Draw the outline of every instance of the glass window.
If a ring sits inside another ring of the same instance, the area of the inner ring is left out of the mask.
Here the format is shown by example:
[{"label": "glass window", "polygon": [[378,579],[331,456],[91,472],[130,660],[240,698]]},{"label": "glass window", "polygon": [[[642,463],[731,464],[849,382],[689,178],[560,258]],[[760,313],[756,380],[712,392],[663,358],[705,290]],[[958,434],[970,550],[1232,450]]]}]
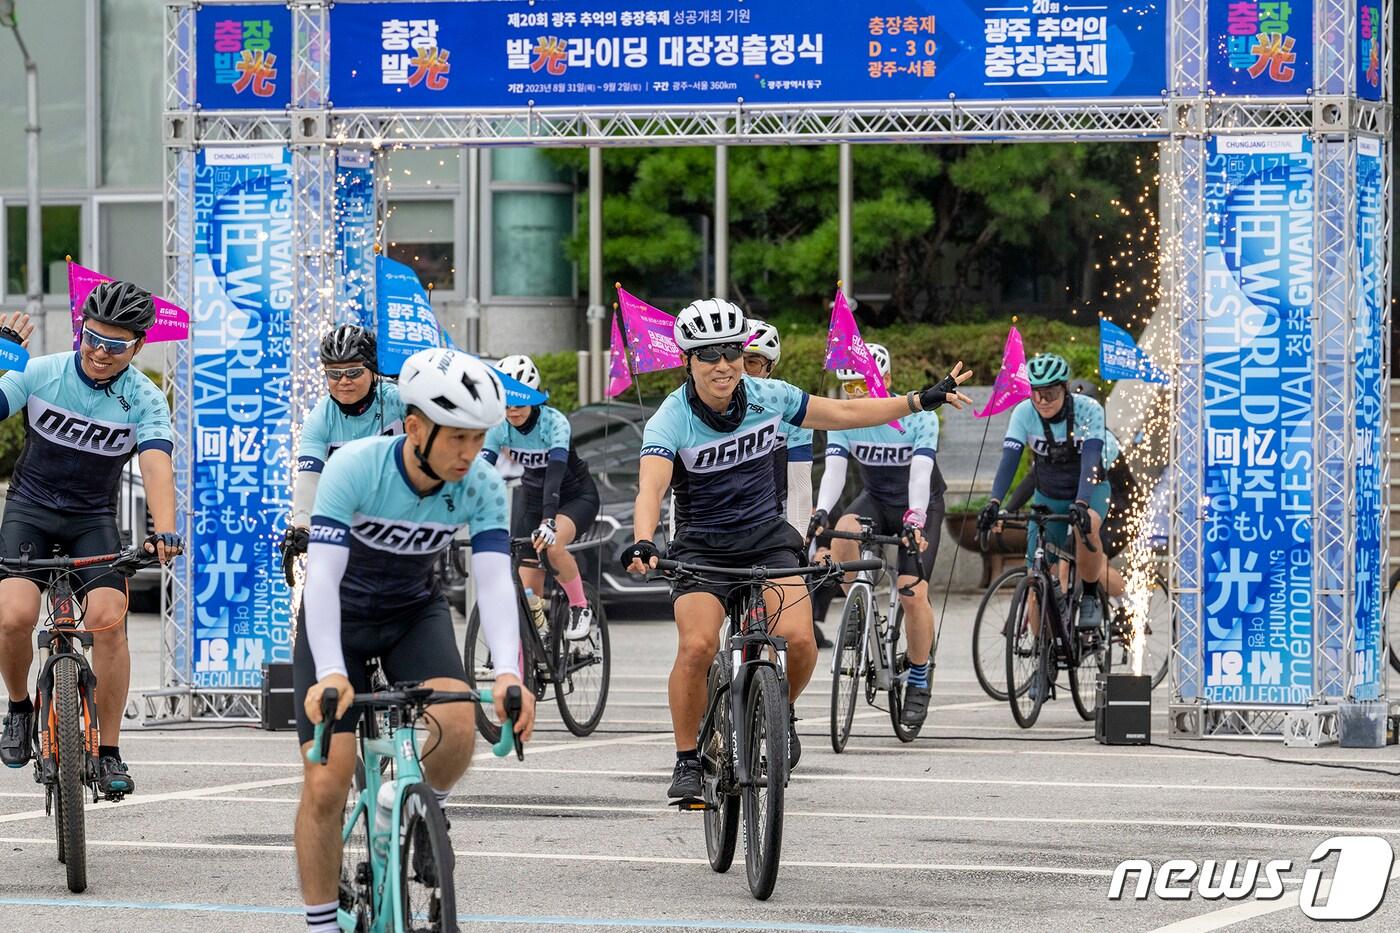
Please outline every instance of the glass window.
[{"label": "glass window", "polygon": [[102,0],[101,18],[102,106],[101,132],[102,148],[102,183],[110,186],[159,188],[163,171],[161,117],[164,94],[161,62],[164,6],[147,0]]},{"label": "glass window", "polygon": [[383,156],[385,160],[384,179],[389,191],[408,187],[419,188],[424,187],[457,186],[460,182],[460,158],[458,149],[421,149],[405,148],[387,151]]},{"label": "glass window", "polygon": [[[67,294],[66,256],[81,262],[81,207],[77,205],[41,205],[42,230],[43,290],[46,295]],[[24,296],[27,290],[27,206],[10,204],[6,209],[6,241],[8,255],[6,259],[6,290],[10,296]]]},{"label": "glass window", "polygon": [[455,288],[455,232],[454,204],[450,201],[389,201],[389,217],[385,225],[386,252],[389,257],[413,267],[424,285],[435,289],[450,290]]},{"label": "glass window", "polygon": [[100,228],[100,252],[96,269],[113,278],[127,280],[158,294],[164,293],[163,254],[163,221],[161,205],[157,203],[136,203],[117,202],[99,204],[97,208]]},{"label": "glass window", "polygon": [[509,148],[492,150],[491,161],[491,176],[493,181],[520,183],[572,183],[573,177],[571,170],[558,165],[541,150],[532,148]]},{"label": "glass window", "polygon": [[[41,182],[45,187],[86,188],[88,184],[86,165],[86,83],[84,54],[87,19],[85,0],[18,0],[19,32],[38,67],[40,90],[40,138]],[[0,116],[0,187],[23,189],[26,176],[26,84],[23,62],[10,29],[0,29]],[[161,74],[161,55],[139,66]],[[154,104],[159,107],[163,101],[163,94]]]},{"label": "glass window", "polygon": [[569,193],[495,192],[493,196],[492,252],[493,290],[497,297],[573,297],[573,266],[564,254],[564,241],[572,235],[574,217],[573,195]]}]

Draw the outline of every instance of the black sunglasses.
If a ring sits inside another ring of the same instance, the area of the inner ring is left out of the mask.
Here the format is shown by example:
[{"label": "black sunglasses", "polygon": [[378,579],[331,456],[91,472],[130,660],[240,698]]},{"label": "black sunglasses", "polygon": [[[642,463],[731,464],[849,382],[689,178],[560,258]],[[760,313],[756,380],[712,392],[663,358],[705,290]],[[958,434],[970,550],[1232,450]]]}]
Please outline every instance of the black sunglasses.
[{"label": "black sunglasses", "polygon": [[709,364],[716,363],[722,358],[730,362],[736,361],[742,356],[743,350],[742,343],[726,343],[701,347],[692,351],[693,356],[701,362]]}]

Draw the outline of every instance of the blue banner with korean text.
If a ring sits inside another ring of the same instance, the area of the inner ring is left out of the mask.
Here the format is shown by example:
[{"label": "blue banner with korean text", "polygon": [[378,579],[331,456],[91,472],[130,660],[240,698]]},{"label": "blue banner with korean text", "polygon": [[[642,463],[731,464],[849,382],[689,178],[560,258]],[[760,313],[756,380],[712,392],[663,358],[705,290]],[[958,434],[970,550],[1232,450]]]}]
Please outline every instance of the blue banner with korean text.
[{"label": "blue banner with korean text", "polygon": [[1357,16],[1357,36],[1356,95],[1364,100],[1379,101],[1383,98],[1382,80],[1383,44],[1384,31],[1380,0],[1359,0]]},{"label": "blue banner with korean text", "polygon": [[1357,139],[1357,207],[1358,305],[1355,309],[1355,336],[1356,454],[1355,495],[1356,501],[1354,571],[1355,626],[1352,685],[1354,698],[1361,700],[1379,699],[1383,688],[1382,606],[1387,567],[1383,536],[1386,529],[1381,484],[1383,462],[1388,446],[1383,443],[1382,408],[1385,402],[1382,360],[1384,345],[1382,236],[1383,215],[1382,146],[1376,138]]},{"label": "blue banner with korean text", "polygon": [[291,598],[273,550],[290,510],[290,342],[293,307],[292,208],[289,152],[280,146],[201,150],[197,155],[194,188],[195,268],[191,331],[193,423],[188,426],[193,448],[192,513],[189,517],[192,578],[191,634],[193,685],[208,688],[258,688],[263,663],[292,660]]},{"label": "blue banner with korean text", "polygon": [[367,152],[343,149],[337,156],[335,200],[335,224],[337,275],[336,321],[374,328],[374,315],[372,292],[375,273],[375,246],[377,227],[375,199],[373,156]]},{"label": "blue banner with korean text", "polygon": [[703,7],[679,0],[507,0],[489,3],[425,3],[339,4],[331,8],[331,98],[337,107],[445,108],[663,105],[667,104],[863,102],[968,99],[1158,97],[1166,86],[1166,4],[1153,0],[1120,0],[1114,4],[989,0],[804,0],[712,0]]},{"label": "blue banner with korean text", "polygon": [[196,10],[196,99],[202,109],[285,109],[291,98],[292,60],[291,16],[286,4],[209,4]]},{"label": "blue banner with korean text", "polygon": [[427,293],[413,268],[380,254],[376,259],[376,285],[378,312],[378,355],[380,372],[393,377],[399,373],[405,360],[415,352],[444,345],[443,334]]},{"label": "blue banner with korean text", "polygon": [[1215,94],[1267,96],[1305,96],[1312,85],[1313,0],[1208,0],[1208,83]]},{"label": "blue banner with korean text", "polygon": [[1314,293],[1314,164],[1311,139],[1299,136],[1213,137],[1207,147],[1206,189],[1203,455],[1206,503],[1203,512],[1205,698],[1214,703],[1303,704],[1312,696],[1314,675],[1312,532],[1313,432],[1312,320]]}]

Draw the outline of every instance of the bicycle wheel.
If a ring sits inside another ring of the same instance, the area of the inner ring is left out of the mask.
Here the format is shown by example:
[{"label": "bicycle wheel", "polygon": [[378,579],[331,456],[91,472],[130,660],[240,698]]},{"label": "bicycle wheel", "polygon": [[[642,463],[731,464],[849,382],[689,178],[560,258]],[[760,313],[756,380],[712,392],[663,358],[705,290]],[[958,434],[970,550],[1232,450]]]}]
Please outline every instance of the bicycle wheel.
[{"label": "bicycle wheel", "polygon": [[756,666],[747,686],[746,709],[750,782],[742,790],[746,853],[746,866],[750,890],[755,899],[765,900],[772,894],[780,863],[783,821],[783,801],[787,770],[789,713],[786,693],[774,667]]},{"label": "bicycle wheel", "polygon": [[[480,621],[480,608],[473,605],[464,639],[464,664],[469,685],[473,689],[489,688],[495,681],[495,669]],[[536,649],[532,648],[532,643],[538,645],[538,635],[531,624],[528,633],[521,624],[522,678],[525,688],[535,692],[538,699],[537,675],[533,661]],[[475,719],[479,733],[489,744],[499,740],[501,730],[494,704],[476,703]],[[521,620],[529,618],[528,610],[524,603],[523,596],[517,586],[517,610]]]},{"label": "bicycle wheel", "polygon": [[1396,601],[1397,590],[1400,586],[1400,568],[1397,568],[1390,576],[1388,587],[1388,594],[1385,610],[1386,637],[1390,664],[1395,671],[1400,672],[1400,602]]},{"label": "bicycle wheel", "polygon": [[[1027,575],[1018,585],[1006,626],[1006,666],[1009,701],[1014,719],[1021,728],[1030,728],[1038,717],[1049,689],[1049,681],[1046,670],[1050,647],[1048,628],[1043,618],[1031,619],[1031,602],[1035,603],[1037,616],[1044,604],[1043,585],[1037,577]],[[1038,631],[1033,629],[1033,621],[1038,627]]]},{"label": "bicycle wheel", "polygon": [[53,666],[53,711],[56,724],[56,744],[58,763],[59,846],[66,869],[68,889],[77,894],[87,887],[86,868],[84,800],[86,789],[87,755],[83,740],[82,701],[78,686],[79,670],[77,660],[62,657]]},{"label": "bicycle wheel", "polygon": [[[721,702],[709,734],[701,736],[698,745],[705,770],[703,781],[703,798],[708,807],[705,812],[705,835],[708,860],[713,872],[724,873],[731,867],[737,843],[741,800],[733,788],[732,760],[729,743],[731,734],[730,698],[726,695]],[[707,680],[709,701],[713,702],[716,692],[729,681],[727,651],[721,651],[712,663]]]},{"label": "bicycle wheel", "polygon": [[981,687],[992,699],[1005,701],[1008,695],[1001,685],[1005,683],[1006,624],[1018,584],[1028,572],[1022,563],[1006,571],[992,582],[979,604],[972,631],[972,656],[975,675]]},{"label": "bicycle wheel", "polygon": [[[1111,644],[1107,641],[1105,629],[1102,625],[1098,631],[1085,634],[1076,632],[1075,637],[1079,639],[1077,663],[1070,667],[1069,678],[1072,698],[1075,708],[1083,720],[1092,721],[1095,716],[1098,697],[1100,675],[1106,677],[1112,666]],[[1096,597],[1100,602],[1101,619],[1106,620],[1110,619],[1106,593],[1099,586]]]},{"label": "bicycle wheel", "polygon": [[370,930],[373,925],[373,909],[375,900],[370,879],[372,870],[369,837],[369,808],[374,799],[369,796],[361,803],[361,795],[365,789],[364,760],[357,760],[354,781],[349,791],[344,812],[345,818],[342,833],[342,854],[338,896],[339,908],[355,918],[355,930]]},{"label": "bicycle wheel", "polygon": [[454,858],[444,816],[430,787],[424,782],[409,785],[403,792],[398,840],[398,866],[400,886],[398,929],[437,933],[457,930],[454,880]]},{"label": "bicycle wheel", "polygon": [[912,727],[905,726],[902,720],[903,699],[907,683],[909,663],[907,655],[908,645],[903,622],[904,614],[902,604],[897,604],[890,628],[890,638],[893,645],[894,664],[891,673],[891,685],[888,695],[890,716],[895,734],[903,743],[910,743],[917,737],[922,728],[922,723]]},{"label": "bicycle wheel", "polygon": [[569,731],[577,736],[586,736],[595,730],[603,715],[609,690],[610,676],[610,641],[606,615],[601,601],[592,585],[585,582],[584,588],[588,603],[593,611],[593,624],[586,639],[570,641],[563,637],[569,611],[567,600],[561,596],[554,601],[551,616],[551,634],[550,657],[555,679],[555,696],[561,717]]},{"label": "bicycle wheel", "polygon": [[835,653],[831,701],[831,744],[836,754],[843,751],[849,738],[862,677],[865,639],[863,638],[871,596],[869,587],[861,582],[853,585],[847,597],[834,649]]}]

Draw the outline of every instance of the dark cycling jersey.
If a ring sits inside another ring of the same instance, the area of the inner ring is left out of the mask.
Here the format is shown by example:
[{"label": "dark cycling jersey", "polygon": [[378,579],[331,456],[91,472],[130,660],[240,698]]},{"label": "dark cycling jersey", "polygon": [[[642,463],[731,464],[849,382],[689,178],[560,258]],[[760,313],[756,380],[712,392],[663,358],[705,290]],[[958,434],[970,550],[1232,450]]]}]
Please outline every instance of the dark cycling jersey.
[{"label": "dark cycling jersey", "polygon": [[675,513],[678,530],[719,531],[754,526],[781,516],[772,460],[785,424],[799,428],[806,415],[809,395],[796,387],[777,379],[760,379],[744,376],[741,381],[745,399],[745,411],[732,413],[739,423],[733,430],[722,430],[707,424],[691,405],[701,405],[689,382],[669,395],[645,425],[641,456],[661,456],[674,462]]},{"label": "dark cycling jersey", "polygon": [[1003,443],[1003,459],[994,482],[993,498],[1000,500],[1009,487],[1024,448],[1029,444],[1035,459],[1037,488],[1048,497],[1061,500],[1088,499],[1101,471],[1112,465],[1119,453],[1118,440],[1106,429],[1104,409],[1100,403],[1084,395],[1073,394],[1066,396],[1070,405],[1062,406],[1060,417],[1048,422],[1038,414],[1031,399],[1022,400],[1013,411]]},{"label": "dark cycling jersey", "polygon": [[15,466],[7,498],[25,501],[50,509],[77,511],[105,510],[114,513],[121,470],[134,453],[152,450],[174,452],[169,409],[164,395],[144,373],[130,365],[113,378],[101,383],[88,379],[74,350],[33,358],[25,370],[6,372],[0,379],[0,419],[24,410],[25,442]]}]

